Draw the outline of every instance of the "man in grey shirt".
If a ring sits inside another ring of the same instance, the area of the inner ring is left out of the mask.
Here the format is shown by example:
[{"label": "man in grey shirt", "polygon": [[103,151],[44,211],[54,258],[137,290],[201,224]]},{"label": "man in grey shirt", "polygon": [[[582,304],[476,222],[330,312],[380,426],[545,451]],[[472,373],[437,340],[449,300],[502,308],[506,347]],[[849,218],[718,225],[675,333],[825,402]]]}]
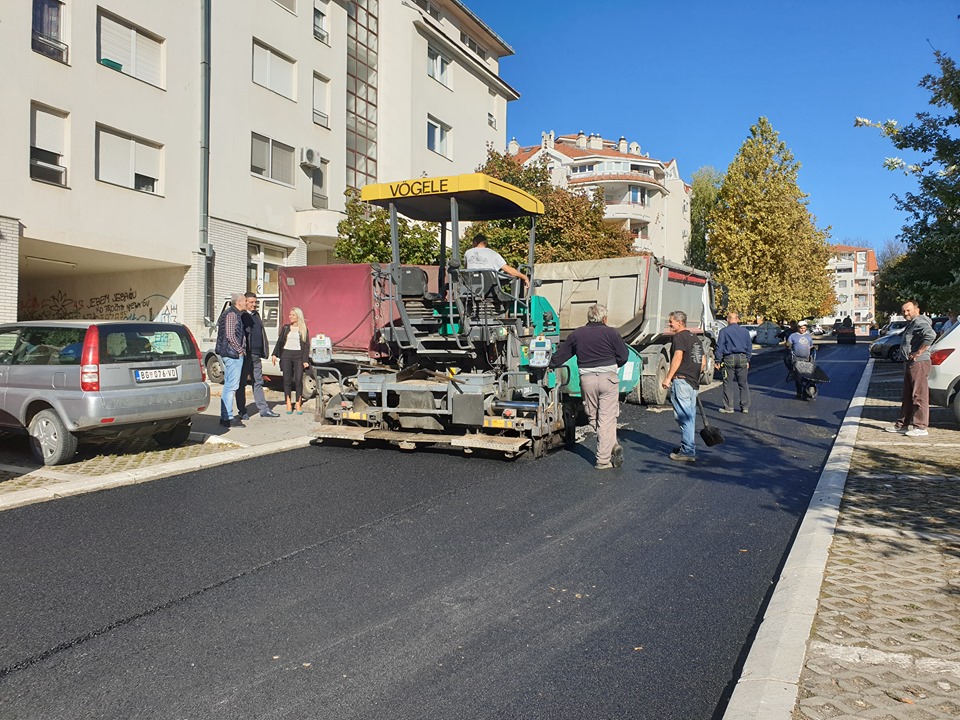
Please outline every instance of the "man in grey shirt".
[{"label": "man in grey shirt", "polygon": [[911,300],[904,303],[902,307],[903,316],[908,322],[901,336],[901,349],[905,364],[900,417],[895,424],[884,429],[888,432],[898,433],[911,437],[923,437],[928,435],[929,409],[929,398],[928,377],[931,366],[931,358],[928,350],[937,338],[929,319],[921,313],[916,301]]}]

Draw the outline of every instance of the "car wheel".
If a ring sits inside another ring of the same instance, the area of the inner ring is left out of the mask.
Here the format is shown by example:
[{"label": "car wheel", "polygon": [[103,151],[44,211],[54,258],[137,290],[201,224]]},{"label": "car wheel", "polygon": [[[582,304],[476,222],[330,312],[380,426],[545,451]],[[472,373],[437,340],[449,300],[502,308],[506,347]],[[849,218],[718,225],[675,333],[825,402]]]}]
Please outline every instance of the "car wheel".
[{"label": "car wheel", "polygon": [[169,448],[180,446],[188,440],[192,427],[192,421],[187,421],[179,424],[170,430],[158,432],[153,435],[153,438],[160,447]]},{"label": "car wheel", "polygon": [[901,363],[905,360],[901,348],[898,346],[896,346],[891,349],[889,356],[890,360],[897,363]]},{"label": "car wheel", "polygon": [[62,464],[72,459],[77,449],[78,441],[75,435],[69,431],[57,413],[53,410],[47,409],[36,414],[31,421],[28,429],[32,451],[36,459],[46,465],[57,465]]},{"label": "car wheel", "polygon": [[206,360],[206,370],[209,381],[218,384],[223,384],[224,380],[224,371],[222,363],[219,357],[212,355]]}]

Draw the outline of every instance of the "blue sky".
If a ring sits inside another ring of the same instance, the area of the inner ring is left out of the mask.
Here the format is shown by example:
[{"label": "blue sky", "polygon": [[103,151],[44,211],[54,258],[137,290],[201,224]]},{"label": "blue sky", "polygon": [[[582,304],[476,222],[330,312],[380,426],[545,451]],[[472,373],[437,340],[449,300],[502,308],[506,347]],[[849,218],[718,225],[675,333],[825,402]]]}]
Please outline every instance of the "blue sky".
[{"label": "blue sky", "polygon": [[508,106],[507,138],[515,137],[521,145],[539,144],[542,131],[598,133],[614,141],[622,135],[658,160],[676,159],[683,178],[689,182],[693,171],[707,165],[724,172],[759,117],[766,116],[801,166],[798,182],[820,227],[831,226],[831,242],[879,248],[897,235],[904,219],[890,196],[914,189],[914,181],[882,167],[883,159],[898,153],[872,128],[854,129],[854,117],[912,122],[917,112],[930,109],[928,92],[917,86],[923,75],[937,72],[932,50],[940,49],[960,63],[960,1],[956,0],[758,0],[704,1],[594,0],[585,3],[568,0],[465,0],[466,4],[517,52],[502,61],[500,74],[522,97]]}]

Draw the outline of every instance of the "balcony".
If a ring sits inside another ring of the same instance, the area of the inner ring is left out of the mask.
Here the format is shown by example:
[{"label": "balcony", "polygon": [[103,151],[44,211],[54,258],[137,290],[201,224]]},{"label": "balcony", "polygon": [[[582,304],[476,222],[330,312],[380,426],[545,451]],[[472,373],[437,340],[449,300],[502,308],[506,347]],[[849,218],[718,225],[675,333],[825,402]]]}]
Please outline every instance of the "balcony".
[{"label": "balcony", "polygon": [[568,184],[597,184],[620,183],[634,184],[648,187],[659,190],[665,189],[663,183],[655,177],[651,171],[627,171],[605,172],[591,171],[585,172],[571,173],[568,177]]},{"label": "balcony", "polygon": [[[337,228],[338,223],[346,217],[343,213],[325,208],[315,208],[296,212],[296,234],[306,241],[321,242],[325,241],[332,246],[338,237]],[[314,203],[327,201],[327,197],[315,193],[312,199]]]},{"label": "balcony", "polygon": [[34,31],[32,37],[32,48],[34,51],[65,64],[68,62],[68,53],[69,49],[67,45],[58,39]]},{"label": "balcony", "polygon": [[652,222],[651,211],[649,205],[622,201],[621,202],[609,203],[606,206],[604,215],[605,219],[614,220],[622,220],[641,221],[647,223]]}]

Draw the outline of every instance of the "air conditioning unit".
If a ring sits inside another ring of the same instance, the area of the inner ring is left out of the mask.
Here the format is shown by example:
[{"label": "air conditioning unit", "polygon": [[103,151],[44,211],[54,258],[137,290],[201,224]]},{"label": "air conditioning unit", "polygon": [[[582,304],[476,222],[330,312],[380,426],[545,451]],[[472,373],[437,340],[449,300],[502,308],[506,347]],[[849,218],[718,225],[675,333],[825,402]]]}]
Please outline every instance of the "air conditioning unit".
[{"label": "air conditioning unit", "polygon": [[321,157],[319,152],[311,148],[302,147],[300,153],[300,165],[305,167],[314,168],[318,167],[321,162]]}]

